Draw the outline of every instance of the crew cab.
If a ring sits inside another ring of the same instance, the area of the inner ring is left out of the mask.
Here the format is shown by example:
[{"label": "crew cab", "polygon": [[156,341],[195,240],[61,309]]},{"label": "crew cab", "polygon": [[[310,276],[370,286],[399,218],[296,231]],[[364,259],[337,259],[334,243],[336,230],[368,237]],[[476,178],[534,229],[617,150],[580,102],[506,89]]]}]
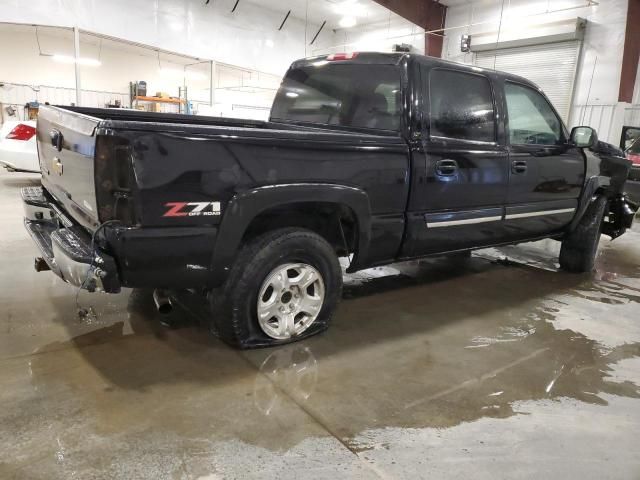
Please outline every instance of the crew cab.
[{"label": "crew cab", "polygon": [[212,330],[228,343],[242,348],[280,344],[303,338],[326,329],[341,297],[342,273],[338,257],[348,257],[348,272],[404,260],[548,238],[561,240],[560,267],[571,272],[591,271],[601,231],[615,239],[630,227],[636,208],[623,194],[630,161],[598,151],[596,134],[590,127],[577,127],[570,133],[543,92],[525,78],[412,54],[359,53],[322,56],[293,62],[281,83],[268,122],[72,107],[42,107],[38,118],[37,137],[43,188],[23,190],[26,227],[40,251],[35,268],[51,270],[67,282],[87,290],[117,293],[122,287],[155,288],[158,306],[166,305],[166,290],[189,289],[206,294],[210,301]]}]

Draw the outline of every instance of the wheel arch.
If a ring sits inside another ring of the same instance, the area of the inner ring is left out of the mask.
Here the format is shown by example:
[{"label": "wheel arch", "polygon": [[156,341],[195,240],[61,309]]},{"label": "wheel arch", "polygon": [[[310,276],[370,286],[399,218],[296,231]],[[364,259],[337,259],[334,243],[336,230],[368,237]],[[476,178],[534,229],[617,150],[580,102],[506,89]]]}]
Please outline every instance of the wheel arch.
[{"label": "wheel arch", "polygon": [[570,232],[574,231],[577,226],[580,222],[592,201],[595,196],[603,194],[606,194],[611,182],[609,177],[600,175],[596,175],[587,179],[579,200],[576,213],[567,231]]},{"label": "wheel arch", "polygon": [[[356,232],[352,264],[357,264],[361,259],[365,258],[369,247],[371,232],[371,213],[368,195],[362,190],[354,187],[332,184],[298,183],[259,187],[238,194],[228,203],[220,223],[212,260],[212,286],[218,286],[224,282],[243,241],[256,230],[260,233],[266,231],[262,226],[256,227],[256,223],[272,212],[290,211],[303,212],[311,205],[331,205],[349,212],[353,217]],[[307,224],[296,222],[292,223],[280,218],[266,230],[286,226],[299,226],[303,228],[309,228]],[[316,229],[310,228],[320,234]]]}]

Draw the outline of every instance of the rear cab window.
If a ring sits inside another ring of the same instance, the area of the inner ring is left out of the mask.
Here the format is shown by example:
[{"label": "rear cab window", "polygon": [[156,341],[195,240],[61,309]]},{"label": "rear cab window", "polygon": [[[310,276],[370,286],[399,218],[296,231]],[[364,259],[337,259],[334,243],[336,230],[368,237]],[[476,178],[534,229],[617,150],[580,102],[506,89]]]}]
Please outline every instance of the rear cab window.
[{"label": "rear cab window", "polygon": [[400,131],[402,113],[401,90],[401,72],[399,67],[391,65],[316,62],[321,65],[310,65],[289,70],[282,83],[275,98],[271,114],[271,121],[288,121],[392,131]]},{"label": "rear cab window", "polygon": [[488,143],[494,143],[496,139],[495,115],[493,97],[489,79],[483,75],[436,68],[429,71],[429,131],[431,140],[439,138]]}]

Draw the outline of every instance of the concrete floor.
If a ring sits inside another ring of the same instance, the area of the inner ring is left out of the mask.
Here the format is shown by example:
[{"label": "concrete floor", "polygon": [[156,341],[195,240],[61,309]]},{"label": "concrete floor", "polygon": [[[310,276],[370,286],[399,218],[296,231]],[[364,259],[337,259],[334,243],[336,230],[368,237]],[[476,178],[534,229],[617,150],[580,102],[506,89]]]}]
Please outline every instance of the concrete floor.
[{"label": "concrete floor", "polygon": [[552,241],[478,252],[469,260],[438,259],[370,270],[346,278],[344,298],[332,328],[323,335],[283,348],[238,352],[210,337],[196,321],[204,315],[200,303],[186,296],[172,317],[183,324],[172,331],[160,327],[149,292],[133,290],[115,296],[81,293],[79,302],[94,309],[95,315],[81,321],[76,314],[75,289],[48,273],[36,273],[31,266],[35,251],[22,226],[19,187],[37,183],[32,176],[0,173],[0,386],[0,479],[145,478],[161,479],[297,478],[540,478],[621,479],[640,478],[640,225],[615,242],[602,239],[596,274],[575,276],[556,271],[557,243]]}]

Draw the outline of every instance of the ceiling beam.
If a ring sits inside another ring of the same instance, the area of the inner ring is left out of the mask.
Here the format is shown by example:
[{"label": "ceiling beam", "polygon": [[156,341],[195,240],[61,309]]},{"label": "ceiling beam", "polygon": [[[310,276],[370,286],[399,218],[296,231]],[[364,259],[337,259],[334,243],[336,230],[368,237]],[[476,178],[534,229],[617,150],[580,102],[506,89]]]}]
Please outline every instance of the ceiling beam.
[{"label": "ceiling beam", "polygon": [[432,33],[425,35],[425,54],[430,56],[441,57],[443,44],[444,32],[438,32],[438,30],[444,28],[447,7],[434,0],[373,0],[388,9],[394,13]]},{"label": "ceiling beam", "polygon": [[633,95],[640,53],[640,0],[628,0],[628,7],[626,29],[619,95],[619,101],[631,103],[633,99]]}]

